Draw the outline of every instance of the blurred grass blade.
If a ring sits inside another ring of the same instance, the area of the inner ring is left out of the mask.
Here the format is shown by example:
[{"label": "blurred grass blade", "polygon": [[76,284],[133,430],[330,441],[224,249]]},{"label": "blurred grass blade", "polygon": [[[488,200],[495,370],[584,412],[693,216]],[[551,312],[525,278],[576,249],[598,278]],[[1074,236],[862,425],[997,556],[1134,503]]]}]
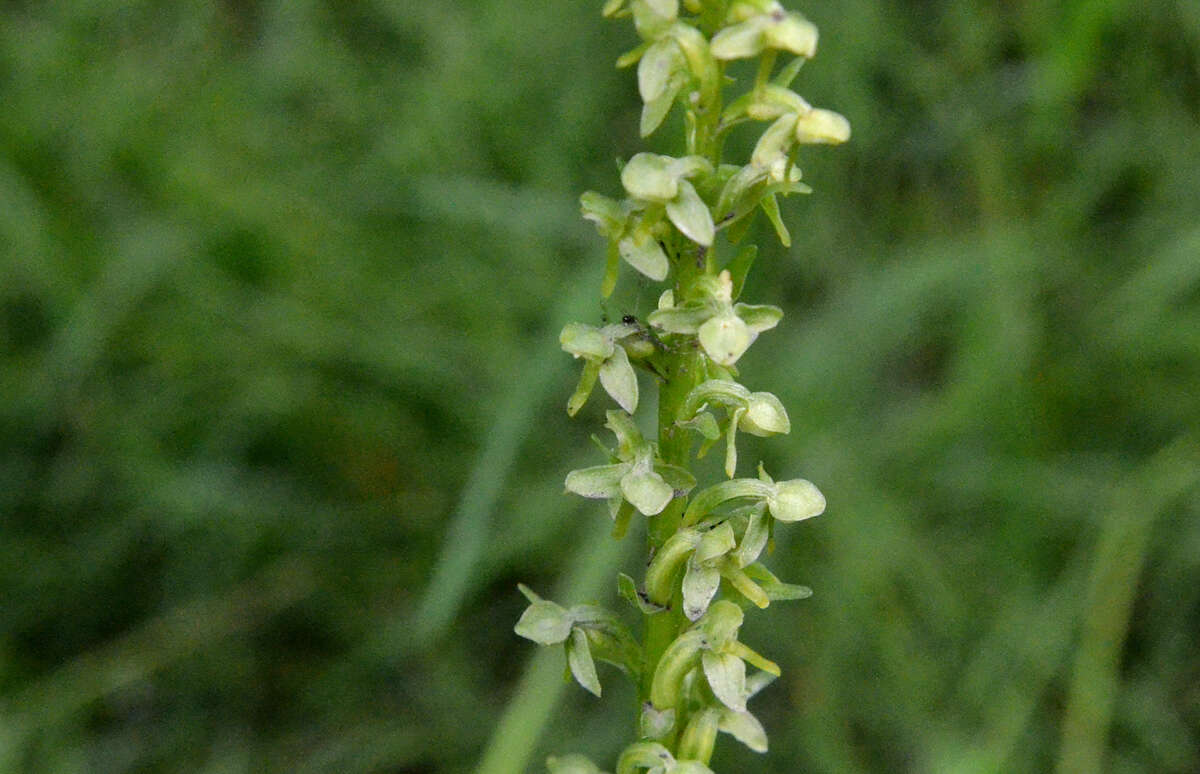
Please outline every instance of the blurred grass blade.
[{"label": "blurred grass blade", "polygon": [[213,646],[216,642],[242,631],[253,629],[268,616],[307,596],[315,587],[315,580],[308,566],[288,558],[266,568],[250,581],[225,592],[223,596],[198,600],[151,619],[105,646],[84,654],[39,681],[27,686],[6,703],[3,724],[10,735],[20,736],[62,721],[92,701],[151,678],[157,672],[175,662]]},{"label": "blurred grass blade", "polygon": [[[458,612],[470,588],[472,569],[477,565],[490,537],[491,514],[507,480],[529,428],[557,388],[567,389],[565,373],[572,362],[558,348],[549,344],[532,351],[528,361],[512,371],[516,376],[497,417],[487,443],[471,471],[417,614],[414,626],[416,646],[422,647],[434,642],[443,634]],[[588,302],[594,296],[599,278],[590,273],[574,285],[571,292],[561,297],[559,305],[549,317],[555,331],[566,320],[581,316]]]},{"label": "blurred grass blade", "polygon": [[1200,443],[1186,435],[1157,453],[1123,482],[1116,491],[1095,550],[1080,644],[1077,651],[1063,726],[1063,736],[1057,768],[1058,774],[1090,774],[1104,770],[1104,756],[1115,699],[1120,687],[1120,660],[1155,518],[1175,499],[1200,482]]}]

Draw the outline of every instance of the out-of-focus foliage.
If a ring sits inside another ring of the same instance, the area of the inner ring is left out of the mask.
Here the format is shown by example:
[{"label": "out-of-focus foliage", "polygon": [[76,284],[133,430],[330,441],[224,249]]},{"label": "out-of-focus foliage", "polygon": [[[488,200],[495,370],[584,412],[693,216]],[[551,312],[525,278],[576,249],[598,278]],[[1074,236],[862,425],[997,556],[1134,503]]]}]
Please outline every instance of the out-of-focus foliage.
[{"label": "out-of-focus foliage", "polygon": [[[565,471],[600,460],[563,409],[575,377],[555,338],[564,321],[651,311],[631,274],[605,309],[594,303],[602,245],[574,210],[579,190],[619,185],[612,157],[637,149],[638,99],[630,76],[611,67],[632,36],[599,18],[599,3],[486,0],[467,2],[9,2],[0,7],[0,772],[461,772],[490,754],[490,771],[538,770],[547,752],[611,756],[627,737],[626,716],[581,694],[552,714],[563,664],[535,661],[511,631],[522,606],[518,578],[568,604],[613,597],[614,562],[633,548],[605,543],[604,509],[561,496]],[[757,699],[774,748],[766,760],[729,746],[716,771],[1094,772],[1200,771],[1200,194],[1200,5],[1186,0],[922,3],[812,0],[800,7],[822,30],[822,55],[800,73],[805,95],[850,117],[856,136],[836,154],[807,153],[804,174],[817,193],[783,203],[795,246],[758,257],[753,297],[786,307],[785,322],[739,363],[747,381],[772,385],[789,408],[793,435],[761,449],[770,470],[819,481],[830,510],[788,535],[772,559],[782,576],[813,586],[815,597],[747,626],[756,648],[783,666],[784,678]]]}]

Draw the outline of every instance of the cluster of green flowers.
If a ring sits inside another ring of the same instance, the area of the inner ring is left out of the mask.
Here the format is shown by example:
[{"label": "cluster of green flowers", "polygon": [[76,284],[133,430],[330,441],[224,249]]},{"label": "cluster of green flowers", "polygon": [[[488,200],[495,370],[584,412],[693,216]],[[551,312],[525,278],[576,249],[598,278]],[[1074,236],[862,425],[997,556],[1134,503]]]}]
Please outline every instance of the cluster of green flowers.
[{"label": "cluster of green flowers", "polygon": [[[604,464],[569,472],[565,484],[570,493],[606,501],[620,538],[636,513],[647,517],[649,559],[643,584],[621,573],[617,590],[645,619],[641,641],[613,614],[595,606],[562,607],[520,587],[531,603],[516,626],[517,634],[544,645],[564,645],[569,672],[588,692],[602,694],[595,659],[613,664],[636,683],[641,701],[640,737],[618,757],[617,774],[647,770],[653,774],[706,772],[718,733],[727,733],[759,753],[767,750],[767,735],[746,702],[780,672],[776,665],[737,640],[745,607],[767,608],[771,601],[804,598],[809,589],[781,582],[759,560],[771,543],[775,522],[797,522],[823,513],[826,501],[815,485],[803,479],[776,482],[759,466],[757,478],[738,478],[737,432],[763,436],[789,433],[790,421],[781,400],[769,392],[753,392],[738,382],[736,363],[760,335],[780,323],[781,309],[737,302],[757,249],[734,250],[761,209],[785,246],[791,239],[780,215],[778,196],[808,191],[795,160],[802,145],[842,143],[849,138],[849,123],[837,113],[813,107],[789,88],[804,61],[816,54],[816,26],[773,0],[682,0],[620,0],[607,0],[604,16],[631,17],[642,44],[619,59],[619,66],[637,66],[642,136],[655,132],[677,106],[683,113],[687,153],[679,158],[640,152],[622,166],[621,183],[627,196],[619,200],[590,191],[581,197],[582,213],[610,243],[602,293],[606,298],[617,284],[622,261],[651,280],[670,283],[644,323],[633,318],[601,328],[572,322],[561,333],[562,349],[583,362],[582,376],[566,408],[573,417],[592,396],[597,380],[618,408],[607,412],[606,426],[617,440]],[[767,123],[746,165],[721,163],[722,144],[732,128],[750,122]],[[639,405],[639,368],[651,375],[659,389],[658,438],[647,440],[633,419]],[[698,490],[690,463],[724,438],[726,480]],[[725,104],[728,62],[757,58],[759,71],[751,89]],[[547,762],[555,774],[599,774],[598,766],[574,754]],[[781,56],[791,59],[776,71]]]}]

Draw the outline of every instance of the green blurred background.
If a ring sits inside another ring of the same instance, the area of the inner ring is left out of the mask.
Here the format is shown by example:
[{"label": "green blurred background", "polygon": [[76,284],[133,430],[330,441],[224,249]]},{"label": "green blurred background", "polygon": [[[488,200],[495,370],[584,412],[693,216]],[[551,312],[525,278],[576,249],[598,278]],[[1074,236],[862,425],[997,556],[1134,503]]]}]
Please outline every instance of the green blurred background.
[{"label": "green blurred background", "polygon": [[[608,670],[603,703],[562,682],[562,657],[513,636],[521,580],[561,602],[612,601],[615,569],[636,570],[641,532],[615,544],[603,508],[561,495],[566,470],[599,461],[586,437],[600,426],[602,399],[569,422],[563,410],[576,370],[556,342],[563,322],[650,311],[656,291],[627,272],[611,304],[596,298],[604,243],[576,213],[582,189],[617,194],[616,159],[639,151],[635,80],[611,63],[636,42],[629,25],[600,19],[600,2],[323,0],[4,1],[0,18],[0,772],[391,772],[540,771],[545,754],[582,751],[609,765],[630,734],[633,694]],[[760,222],[755,239],[765,246],[745,296],[788,313],[741,362],[746,384],[778,393],[792,414],[793,434],[742,450],[780,475],[812,478],[829,497],[827,515],[785,531],[771,564],[784,579],[813,586],[815,597],[750,616],[743,638],[783,666],[785,676],[755,701],[773,744],[765,758],[724,742],[713,765],[721,772],[1200,772],[1200,5],[1192,0],[939,1],[809,0],[799,7],[822,29],[822,51],[796,82],[798,92],[851,118],[852,143],[805,154],[804,173],[817,192],[784,203],[796,244],[784,251]]]}]

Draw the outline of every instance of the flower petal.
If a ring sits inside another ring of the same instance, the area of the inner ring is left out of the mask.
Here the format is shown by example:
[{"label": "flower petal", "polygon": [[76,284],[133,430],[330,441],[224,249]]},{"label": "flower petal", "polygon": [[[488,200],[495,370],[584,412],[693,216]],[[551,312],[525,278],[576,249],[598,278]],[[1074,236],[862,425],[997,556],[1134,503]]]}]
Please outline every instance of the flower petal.
[{"label": "flower petal", "polygon": [[795,138],[797,142],[808,144],[839,144],[849,140],[851,133],[851,128],[847,119],[839,113],[819,108],[815,108],[806,114],[801,116],[797,122],[795,129]]},{"label": "flower petal", "polygon": [[668,89],[676,72],[686,68],[686,61],[680,48],[673,38],[667,37],[657,41],[646,50],[638,66],[638,81],[639,93],[643,101],[648,103],[662,96]]},{"label": "flower petal", "polygon": [[745,663],[739,658],[731,653],[719,653],[706,650],[702,655],[702,666],[709,685],[718,699],[729,708],[737,712],[746,711]]},{"label": "flower petal", "polygon": [[627,412],[631,414],[636,411],[639,397],[637,376],[624,348],[620,346],[616,346],[612,355],[600,366],[599,377],[602,385],[608,394]]},{"label": "flower petal", "polygon": [[748,58],[756,56],[764,49],[764,29],[767,25],[764,17],[754,17],[746,21],[723,29],[714,36],[711,42],[711,54],[718,59],[727,60]]},{"label": "flower petal", "polygon": [[660,743],[643,741],[632,744],[626,747],[619,757],[617,768],[618,772],[629,772],[639,768],[654,770],[668,765],[674,767],[676,762],[674,757],[668,749]]},{"label": "flower petal", "polygon": [[750,517],[740,543],[731,556],[738,567],[745,567],[756,561],[766,546],[769,537],[768,520],[765,514],[765,509],[761,504],[756,506]]},{"label": "flower petal", "polygon": [[674,103],[680,89],[677,87],[668,89],[644,104],[640,119],[639,132],[641,137],[647,137],[659,127],[668,115]]},{"label": "flower petal", "polygon": [[664,33],[677,18],[678,10],[678,0],[632,0],[631,6],[636,30],[640,36],[646,39],[655,39]]},{"label": "flower petal", "polygon": [[678,0],[639,0],[655,13],[665,18],[674,19],[678,14]]},{"label": "flower petal", "polygon": [[666,278],[669,270],[669,262],[660,245],[649,234],[639,233],[631,237],[627,237],[618,241],[618,249],[622,258],[638,271],[653,280],[662,281]]},{"label": "flower petal", "polygon": [[677,178],[672,169],[673,158],[643,151],[631,158],[622,170],[621,175],[622,184],[630,195],[636,198],[653,202],[665,202],[675,198],[678,192]]},{"label": "flower petal", "polygon": [[769,170],[776,161],[781,158],[786,158],[795,140],[795,129],[798,118],[797,113],[788,113],[779,117],[760,137],[751,156],[751,164],[756,167]]},{"label": "flower petal", "polygon": [[669,608],[650,601],[647,594],[639,589],[632,577],[624,573],[618,573],[618,591],[619,595],[640,611],[643,615],[648,616],[663,612]]},{"label": "flower petal", "polygon": [[589,398],[599,374],[599,365],[594,361],[588,360],[585,364],[579,381],[575,390],[569,399],[567,405],[567,414],[572,417],[579,411]]},{"label": "flower petal", "polygon": [[678,195],[666,204],[666,211],[672,222],[686,237],[701,245],[708,246],[712,244],[715,228],[709,209],[689,181],[681,179],[678,183]]},{"label": "flower petal", "polygon": [[620,489],[623,496],[643,514],[650,517],[661,512],[674,496],[674,490],[656,473],[647,467],[643,469],[634,468],[620,480]]},{"label": "flower petal", "polygon": [[642,453],[648,453],[649,446],[643,437],[632,417],[623,411],[609,410],[606,414],[606,421],[604,426],[614,433],[618,442],[617,456],[623,461],[632,462]]},{"label": "flower petal", "polygon": [[725,708],[721,713],[718,724],[718,730],[731,735],[754,752],[765,753],[768,749],[768,741],[766,733],[760,722],[750,712],[736,712]]},{"label": "flower petal", "polygon": [[735,477],[738,457],[736,443],[736,434],[742,417],[746,412],[745,407],[740,407],[731,412],[726,432],[726,456],[724,470],[727,477],[731,479]]},{"label": "flower petal", "polygon": [[750,434],[763,437],[775,434],[786,434],[790,432],[790,421],[785,408],[777,396],[768,392],[757,392],[750,395],[746,412],[741,417],[739,423],[739,429]]},{"label": "flower petal", "polygon": [[734,306],[734,313],[746,323],[749,328],[757,334],[776,327],[783,315],[782,310],[778,307],[770,305],[752,305],[739,303]]},{"label": "flower petal", "polygon": [[587,191],[580,196],[581,213],[583,218],[593,222],[600,234],[611,239],[619,236],[623,228],[626,217],[626,213],[619,202],[594,191]]},{"label": "flower petal", "polygon": [[768,498],[768,506],[773,516],[780,521],[793,522],[810,518],[822,514],[826,507],[826,498],[812,482],[802,479],[777,482],[774,494]]},{"label": "flower petal", "polygon": [[782,581],[763,565],[757,562],[747,566],[744,573],[760,587],[770,601],[786,601],[807,599],[813,595],[812,589],[804,585],[786,583]]},{"label": "flower petal", "polygon": [[712,604],[709,609],[699,628],[706,636],[711,647],[719,649],[725,648],[736,642],[737,633],[744,620],[744,614],[742,610],[736,603],[722,599]]},{"label": "flower petal", "polygon": [[664,463],[655,463],[653,468],[673,490],[676,496],[683,496],[696,486],[696,479],[689,471],[681,467]]},{"label": "flower petal", "polygon": [[612,356],[615,348],[613,341],[602,333],[600,329],[583,323],[573,322],[566,325],[560,333],[560,344],[563,350],[577,357],[583,357],[596,360],[603,360]]},{"label": "flower petal", "polygon": [[818,40],[818,31],[815,25],[796,12],[790,12],[782,20],[774,21],[764,29],[764,44],[770,48],[789,51],[799,56],[810,58],[815,56]]},{"label": "flower petal", "polygon": [[663,710],[656,709],[652,703],[647,702],[643,705],[639,723],[639,728],[643,737],[650,739],[659,739],[665,737],[675,726],[676,712],[674,708]]},{"label": "flower petal", "polygon": [[730,312],[712,317],[699,327],[698,334],[701,345],[710,358],[719,365],[728,366],[734,364],[754,341],[756,335],[741,318]]},{"label": "flower petal", "polygon": [[713,170],[711,162],[706,157],[695,155],[689,155],[672,160],[669,167],[671,174],[677,178],[691,178],[701,173],[711,173]]},{"label": "flower petal", "polygon": [[727,522],[722,523],[703,534],[694,554],[694,560],[698,563],[704,563],[723,555],[727,553],[735,547],[736,539],[732,526]]},{"label": "flower petal", "polygon": [[572,622],[566,609],[550,601],[542,600],[528,606],[513,629],[516,634],[542,645],[553,645],[565,641],[571,632]]},{"label": "flower petal", "polygon": [[685,334],[696,333],[701,325],[713,316],[713,309],[707,305],[701,304],[689,304],[684,306],[661,308],[653,312],[649,315],[648,321],[651,325],[668,333]]},{"label": "flower petal", "polygon": [[685,615],[689,620],[696,621],[706,612],[719,587],[721,577],[719,572],[716,568],[703,566],[696,562],[694,556],[689,562],[681,584],[683,601],[683,610]]},{"label": "flower petal", "polygon": [[632,463],[620,463],[621,464],[596,466],[571,471],[566,477],[565,486],[568,491],[590,499],[605,499],[620,496],[621,492],[620,482],[632,467]]},{"label": "flower petal", "polygon": [[597,697],[601,696],[601,687],[586,635],[583,630],[576,628],[571,631],[570,638],[566,641],[565,648],[569,669],[579,684]]}]

